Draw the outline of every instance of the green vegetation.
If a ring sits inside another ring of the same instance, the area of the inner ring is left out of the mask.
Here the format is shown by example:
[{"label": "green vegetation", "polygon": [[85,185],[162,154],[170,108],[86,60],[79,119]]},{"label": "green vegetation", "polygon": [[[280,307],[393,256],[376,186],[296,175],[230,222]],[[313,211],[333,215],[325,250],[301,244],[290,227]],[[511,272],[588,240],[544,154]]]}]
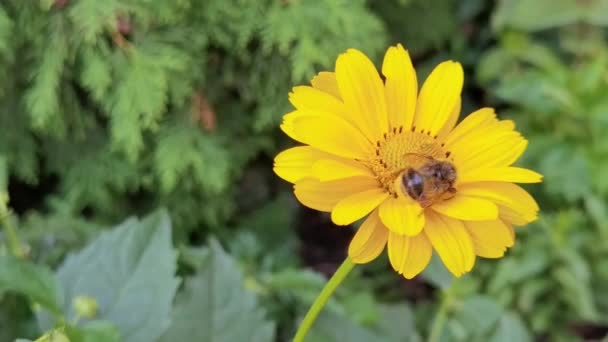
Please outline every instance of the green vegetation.
[{"label": "green vegetation", "polygon": [[461,60],[466,72],[463,113],[485,106],[495,107],[501,118],[512,118],[530,143],[521,164],[545,174],[544,183],[528,187],[542,207],[540,220],[517,231],[517,244],[502,260],[479,260],[473,273],[455,281],[437,260],[418,278],[407,282],[392,271],[385,256],[373,263],[355,269],[328,304],[307,339],[314,342],[421,341],[433,337],[440,341],[572,341],[600,339],[608,334],[608,40],[608,0],[534,0],[391,0],[387,1],[341,0],[187,0],[165,1],[131,0],[4,0],[0,5],[0,292],[0,341],[179,341],[288,341],[331,272],[342,262],[354,228],[336,228],[325,215],[305,209],[296,202],[289,186],[272,173],[272,157],[292,143],[277,129],[281,116],[291,109],[286,97],[292,86],[308,82],[317,71],[332,69],[336,56],[349,47],[359,48],[379,63],[386,47],[399,41],[410,50],[421,80],[441,59]]}]

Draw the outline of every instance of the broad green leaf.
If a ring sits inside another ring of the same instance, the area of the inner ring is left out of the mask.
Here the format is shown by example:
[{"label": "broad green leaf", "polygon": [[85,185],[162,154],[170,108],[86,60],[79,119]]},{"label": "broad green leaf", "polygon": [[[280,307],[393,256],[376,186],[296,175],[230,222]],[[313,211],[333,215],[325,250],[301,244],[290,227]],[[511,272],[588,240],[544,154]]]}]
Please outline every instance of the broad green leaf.
[{"label": "broad green leaf", "polygon": [[315,322],[309,334],[306,339],[307,342],[339,342],[346,341],[351,342],[388,341],[380,335],[370,330],[359,325],[353,321],[342,315],[327,311],[322,313]]},{"label": "broad green leaf", "polygon": [[[167,211],[161,210],[141,220],[132,218],[119,225],[111,231],[103,233],[92,243],[79,253],[68,256],[56,274],[63,287],[63,307],[67,321],[72,321],[77,317],[72,303],[77,296],[90,296],[98,302],[99,315],[96,319],[107,320],[117,327],[123,340],[129,342],[147,342],[157,340],[170,324],[171,303],[179,281],[174,275],[176,270],[176,256],[171,245],[171,224]],[[41,314],[38,319],[43,330],[47,330],[54,324],[47,315]],[[80,319],[84,324],[87,320]]]},{"label": "broad green leaf", "polygon": [[489,342],[511,342],[515,341],[520,342],[525,342],[532,341],[530,334],[518,315],[511,313],[506,313],[500,320],[498,324],[498,328],[491,338]]},{"label": "broad green leaf", "polygon": [[255,295],[246,289],[243,276],[234,261],[221,247],[216,240],[211,240],[208,255],[195,276],[185,281],[185,290],[177,296],[173,313],[173,324],[160,340],[165,342],[180,341],[215,342],[227,342],[238,341],[259,342],[274,341],[274,323],[266,320],[264,311],[260,306]]},{"label": "broad green leaf", "polygon": [[421,337],[416,330],[414,314],[407,303],[403,302],[404,303],[386,304],[379,305],[380,314],[380,318],[376,324],[375,330],[385,336],[387,341],[396,342],[414,342],[421,341]]},{"label": "broad green leaf", "polygon": [[451,282],[452,284],[453,277],[436,254],[433,254],[432,258],[427,268],[423,271],[422,275],[424,279],[428,281],[435,286],[441,289],[444,289],[450,286]]},{"label": "broad green leaf", "polygon": [[107,321],[97,320],[86,324],[81,327],[67,327],[66,332],[71,342],[118,342],[122,341],[120,333],[114,324]]},{"label": "broad green leaf", "polygon": [[24,295],[52,312],[56,313],[60,311],[60,306],[58,298],[59,291],[57,282],[52,272],[44,266],[34,264],[30,262],[10,256],[0,256],[0,292],[5,291],[14,291]]},{"label": "broad green leaf", "polygon": [[466,299],[463,303],[461,310],[458,316],[459,320],[466,329],[469,334],[480,335],[490,330],[500,317],[502,312],[502,310],[498,304],[490,298],[479,295],[477,295]]}]

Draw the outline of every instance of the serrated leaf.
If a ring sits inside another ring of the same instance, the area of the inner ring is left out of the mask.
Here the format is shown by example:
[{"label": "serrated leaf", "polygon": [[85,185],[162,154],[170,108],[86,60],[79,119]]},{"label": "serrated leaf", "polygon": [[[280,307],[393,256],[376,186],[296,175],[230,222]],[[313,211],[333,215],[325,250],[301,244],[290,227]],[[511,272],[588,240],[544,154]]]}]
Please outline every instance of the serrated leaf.
[{"label": "serrated leaf", "polygon": [[0,256],[0,292],[5,291],[14,291],[23,294],[42,306],[55,313],[60,312],[60,306],[58,298],[58,285],[52,272],[46,266],[37,265],[27,261],[10,256]]},{"label": "serrated leaf", "polygon": [[[132,218],[117,226],[112,231],[103,233],[92,243],[78,253],[68,256],[56,274],[63,287],[63,300],[62,305],[67,321],[73,321],[77,315],[72,305],[75,297],[85,295],[96,299],[99,308],[97,319],[106,320],[114,324],[118,329],[122,338],[128,342],[147,342],[157,340],[170,324],[171,303],[179,281],[174,275],[176,268],[176,256],[171,245],[171,226],[169,217],[166,211],[160,210],[141,220]],[[42,330],[48,330],[53,324],[52,320],[43,313],[38,316]],[[88,321],[80,319],[83,325]]]},{"label": "serrated leaf", "polygon": [[211,240],[208,257],[195,276],[185,282],[185,290],[177,297],[173,317],[173,323],[161,340],[168,342],[177,341],[222,342],[242,341],[257,342],[274,341],[274,323],[266,320],[264,311],[260,308],[255,295],[245,289],[243,276],[230,256],[226,254],[216,240]]}]

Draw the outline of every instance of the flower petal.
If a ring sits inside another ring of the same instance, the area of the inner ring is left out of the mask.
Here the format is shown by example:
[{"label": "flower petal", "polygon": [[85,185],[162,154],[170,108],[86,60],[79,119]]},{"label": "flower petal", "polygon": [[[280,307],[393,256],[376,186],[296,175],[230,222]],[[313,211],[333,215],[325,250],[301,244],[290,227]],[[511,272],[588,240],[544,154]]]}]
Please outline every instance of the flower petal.
[{"label": "flower petal", "polygon": [[293,183],[299,180],[307,177],[311,177],[313,173],[312,168],[313,164],[321,159],[330,159],[338,158],[309,146],[298,146],[286,150],[280,153],[275,157],[273,170],[278,176],[287,181]]},{"label": "flower petal", "polygon": [[437,136],[441,139],[448,135],[454,127],[456,124],[460,115],[462,102],[460,97],[459,97],[457,102],[446,122],[442,129],[437,133]]},{"label": "flower petal", "polygon": [[402,235],[406,235],[413,236],[419,234],[424,225],[424,216],[423,211],[419,204],[415,202],[399,196],[398,198],[390,197],[379,206],[379,216],[385,226],[393,232]]},{"label": "flower petal", "polygon": [[465,226],[472,238],[476,255],[487,258],[499,258],[503,256],[507,248],[513,246],[514,242],[514,237],[512,234],[512,230],[501,220],[495,220],[491,221],[468,221],[464,222]]},{"label": "flower petal", "polygon": [[366,159],[370,156],[372,149],[371,145],[359,131],[343,119],[335,115],[328,114],[322,115],[312,112],[302,112],[302,114],[292,120],[293,131],[300,141],[310,145],[320,150],[346,158]]},{"label": "flower petal", "polygon": [[385,93],[389,124],[390,128],[403,126],[409,129],[413,123],[416,106],[416,99],[418,90],[417,77],[409,55],[402,45],[398,44],[389,48],[386,52],[382,67],[382,73],[386,77],[385,84]]},{"label": "flower petal", "polygon": [[359,264],[367,263],[378,257],[383,250],[387,242],[388,234],[388,229],[382,225],[378,216],[377,211],[373,211],[358,229],[349,246],[348,253],[349,257],[356,263]]},{"label": "flower petal", "polygon": [[543,176],[540,174],[528,169],[516,167],[497,167],[493,168],[488,168],[470,169],[463,173],[459,173],[458,178],[458,183],[464,183],[486,181],[499,181],[504,182],[527,183],[536,183],[541,182]]},{"label": "flower petal", "polygon": [[453,218],[464,220],[476,221],[493,220],[498,218],[498,208],[492,201],[485,199],[467,196],[464,195],[459,191],[453,198],[434,204],[431,207],[434,211]]},{"label": "flower petal", "polygon": [[343,117],[347,117],[347,111],[345,105],[338,99],[330,94],[309,86],[298,86],[293,88],[291,93],[289,95],[289,100],[296,109],[305,109],[314,110],[331,113]]},{"label": "flower petal", "polygon": [[406,279],[411,279],[423,271],[430,261],[432,254],[432,247],[425,234],[421,234],[414,236],[405,236],[390,231],[388,239],[388,250],[389,260],[392,266],[398,273],[403,275]]},{"label": "flower petal", "polygon": [[467,135],[476,130],[481,126],[496,121],[496,116],[495,112],[493,108],[485,107],[487,108],[482,108],[470,114],[463,119],[449,134],[446,139],[446,145],[451,145],[462,139],[466,139]]},{"label": "flower petal", "polygon": [[341,98],[336,78],[335,73],[331,72],[320,72],[310,81],[313,87],[331,95],[338,99],[342,99]]},{"label": "flower petal", "polygon": [[312,175],[316,178],[322,181],[327,181],[358,176],[365,176],[374,177],[374,175],[369,168],[354,160],[332,158],[330,159],[322,159],[315,162],[312,166]]},{"label": "flower petal", "polygon": [[310,178],[306,178],[299,181],[294,185],[294,193],[296,197],[303,205],[316,210],[327,212],[331,212],[337,203],[348,196],[368,190],[374,189],[378,187],[376,179],[369,177],[351,177],[353,178],[342,179],[334,181],[324,182]]},{"label": "flower petal", "polygon": [[[520,220],[506,220],[515,224],[528,223],[536,219],[539,208],[535,200],[521,187],[511,183],[501,182],[481,182],[479,183],[469,183],[459,186],[458,191],[465,196],[480,198],[494,202],[498,206],[504,207],[510,210],[507,214],[518,216]],[[504,218],[504,213],[501,207],[500,215]]]},{"label": "flower petal", "polygon": [[288,136],[294,140],[300,142],[302,142],[302,138],[298,136],[297,135],[294,130],[293,123],[294,119],[301,116],[303,114],[296,111],[292,111],[292,112],[285,114],[282,119],[283,119],[282,123],[280,125],[281,130]]},{"label": "flower petal", "polygon": [[467,116],[447,137],[445,141],[445,148],[450,151],[460,174],[470,170],[482,168],[503,167],[511,165],[522,155],[528,143],[518,132],[514,131],[514,122],[507,120],[498,121],[492,108],[483,108]]},{"label": "flower petal", "polygon": [[333,222],[338,225],[348,225],[362,218],[373,210],[389,196],[383,189],[376,187],[378,188],[357,193],[345,198],[336,204],[331,213],[331,217]]},{"label": "flower petal", "polygon": [[427,222],[423,231],[426,235],[449,271],[458,277],[471,270],[475,262],[475,253],[472,240],[462,221],[438,215],[431,212],[427,214]]},{"label": "flower petal", "polygon": [[388,132],[388,123],[386,103],[382,81],[376,69],[373,64],[364,54],[357,50],[350,49],[338,57],[336,64],[336,77],[340,93],[351,115],[353,120],[370,141],[375,141],[379,140],[383,133]]},{"label": "flower petal", "polygon": [[418,100],[415,117],[414,124],[418,130],[430,131],[430,135],[436,135],[445,126],[459,101],[463,86],[464,79],[464,75],[462,67],[459,63],[451,61],[447,61],[438,65],[430,74],[422,86]]}]

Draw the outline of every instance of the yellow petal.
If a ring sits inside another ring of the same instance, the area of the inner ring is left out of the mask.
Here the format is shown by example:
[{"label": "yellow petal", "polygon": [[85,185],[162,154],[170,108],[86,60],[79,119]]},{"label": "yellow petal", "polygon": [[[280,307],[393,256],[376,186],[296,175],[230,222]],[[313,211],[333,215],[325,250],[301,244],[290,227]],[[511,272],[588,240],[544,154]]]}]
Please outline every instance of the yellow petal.
[{"label": "yellow petal", "polygon": [[402,235],[406,235],[413,236],[419,234],[424,225],[424,216],[423,211],[419,204],[406,198],[400,196],[399,198],[390,197],[380,205],[379,214],[381,221],[393,232]]},{"label": "yellow petal", "polygon": [[411,279],[423,271],[430,261],[432,254],[432,247],[425,234],[420,234],[412,237],[390,232],[388,239],[388,253],[390,262],[392,266],[398,273],[403,275],[406,279]]},{"label": "yellow petal", "polygon": [[339,99],[341,99],[340,93],[338,88],[337,79],[336,81],[335,73],[331,72],[320,72],[312,79],[311,83],[313,87],[331,95]]},{"label": "yellow petal", "polygon": [[285,114],[282,119],[283,120],[280,126],[281,130],[287,135],[294,140],[298,141],[299,142],[303,142],[301,137],[297,136],[297,135],[294,130],[293,123],[294,119],[299,117],[303,114],[297,111],[292,111],[292,112]]},{"label": "yellow petal", "polygon": [[464,222],[466,228],[471,236],[475,249],[475,253],[479,256],[487,258],[499,258],[503,256],[507,248],[513,246],[514,240],[511,229],[501,220],[495,220],[491,221],[468,221]]},{"label": "yellow petal", "polygon": [[485,199],[463,195],[459,190],[458,192],[453,198],[433,204],[431,207],[434,211],[453,218],[464,220],[476,221],[493,220],[498,218],[498,208],[492,201]]},{"label": "yellow petal", "polygon": [[513,131],[514,123],[508,120],[498,121],[492,108],[484,108],[467,116],[447,137],[445,141],[445,148],[450,151],[460,174],[472,170],[482,168],[504,167],[512,164],[522,155],[528,143],[518,132]]},{"label": "yellow petal", "polygon": [[462,67],[459,63],[451,61],[447,61],[440,64],[433,70],[424,83],[421,89],[417,105],[414,124],[418,130],[430,131],[430,135],[436,135],[445,126],[454,110],[460,98],[464,80],[464,75]]},{"label": "yellow petal", "polygon": [[463,183],[487,181],[514,182],[517,183],[540,183],[543,177],[542,175],[531,170],[515,167],[497,167],[495,168],[491,168],[473,169],[463,173],[459,173],[458,178],[459,183]]},{"label": "yellow petal", "polygon": [[[508,166],[508,164],[498,165],[498,161],[509,161],[519,157],[521,153],[518,150],[524,141],[523,137],[518,133],[513,131],[497,132],[493,132],[486,128],[482,128],[482,132],[489,132],[484,136],[474,137],[457,145],[446,146],[453,156],[457,169],[461,172],[473,169]],[[515,155],[514,156],[514,152],[519,152]]]},{"label": "yellow petal", "polygon": [[[527,223],[534,221],[537,217],[537,213],[539,209],[538,205],[534,199],[521,187],[511,183],[501,182],[481,182],[479,183],[471,183],[463,184],[458,188],[458,192],[468,197],[474,197],[489,200],[500,206],[505,207],[513,211]],[[511,222],[517,224],[521,224],[521,219],[516,222]],[[501,218],[504,214],[501,210]]]},{"label": "yellow petal", "polygon": [[450,145],[455,143],[461,139],[465,138],[467,135],[476,130],[483,125],[485,125],[490,122],[496,122],[496,116],[495,112],[493,108],[482,108],[465,117],[449,134],[446,139],[446,145]]},{"label": "yellow petal", "polygon": [[400,43],[399,44],[388,49],[385,55],[382,67],[382,72],[385,77],[385,91],[389,125],[392,128],[402,126],[409,130],[413,122],[416,106],[416,99],[418,90],[417,77],[409,55]]},{"label": "yellow petal", "polygon": [[346,53],[341,54],[338,58],[336,64],[336,77],[339,89],[345,104],[350,112],[353,120],[357,126],[366,136],[371,142],[379,140],[384,133],[388,131],[388,123],[386,103],[382,81],[376,69],[373,64],[364,54],[357,50],[353,49],[349,49]]},{"label": "yellow petal", "polygon": [[366,159],[371,155],[372,145],[361,135],[359,131],[343,119],[335,115],[319,115],[314,113],[303,112],[301,115],[293,119],[292,126],[296,136],[300,138],[302,142],[310,145],[322,151],[337,155],[345,158]]},{"label": "yellow petal", "polygon": [[325,159],[317,160],[312,166],[312,175],[316,178],[322,181],[327,181],[358,176],[365,176],[374,177],[374,174],[364,165],[354,160],[331,158],[333,159]]},{"label": "yellow petal", "polygon": [[326,212],[330,212],[339,201],[353,194],[376,188],[378,187],[376,179],[369,177],[351,177],[353,178],[342,179],[334,181],[325,182],[321,182],[315,179],[308,178],[298,181],[294,186],[294,193],[297,199],[304,205],[313,209]]},{"label": "yellow petal", "polygon": [[475,253],[472,240],[462,221],[428,212],[427,217],[427,222],[423,231],[426,235],[434,248],[449,271],[458,277],[471,270],[475,262]]},{"label": "yellow petal", "polygon": [[377,211],[373,211],[358,229],[349,246],[348,253],[349,256],[355,263],[360,264],[367,263],[378,257],[383,250],[387,242],[388,230],[381,223],[378,216]]},{"label": "yellow petal", "polygon": [[278,176],[287,181],[293,183],[301,179],[313,176],[312,167],[315,162],[321,159],[338,158],[326,153],[318,150],[309,146],[300,146],[288,149],[280,153],[275,157],[273,170]]},{"label": "yellow petal", "polygon": [[438,138],[442,139],[443,138],[447,135],[449,134],[456,124],[460,115],[462,102],[460,97],[459,97],[457,102],[446,122],[446,123],[443,127],[437,134]]},{"label": "yellow petal", "polygon": [[507,224],[519,226],[523,226],[536,219],[536,215],[531,219],[512,209],[505,206],[498,205],[499,211],[499,215],[500,219],[504,221]]},{"label": "yellow petal", "polygon": [[347,117],[347,110],[343,103],[335,97],[318,89],[308,86],[298,86],[293,88],[292,92],[289,95],[289,100],[296,109],[307,109],[330,113],[344,117]]},{"label": "yellow petal", "polygon": [[343,199],[336,204],[331,213],[331,217],[333,222],[338,225],[348,225],[360,219],[365,216],[373,210],[389,196],[383,189],[377,187],[374,189],[357,193]]}]

